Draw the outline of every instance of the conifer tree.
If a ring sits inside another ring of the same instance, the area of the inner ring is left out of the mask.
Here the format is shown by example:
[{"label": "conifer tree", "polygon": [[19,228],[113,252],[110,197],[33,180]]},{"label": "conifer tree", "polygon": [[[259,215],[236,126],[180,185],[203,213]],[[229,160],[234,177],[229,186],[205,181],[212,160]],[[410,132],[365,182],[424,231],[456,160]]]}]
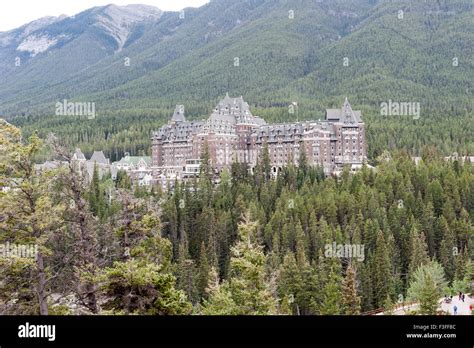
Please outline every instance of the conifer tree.
[{"label": "conifer tree", "polygon": [[435,314],[437,309],[439,299],[443,296],[447,288],[447,282],[445,279],[445,274],[442,265],[432,260],[430,263],[418,267],[410,283],[408,291],[408,299],[419,302],[420,306],[420,314]]},{"label": "conifer tree", "polygon": [[168,315],[187,314],[191,314],[192,306],[188,301],[184,292],[175,289],[175,277],[170,273],[164,271],[163,265],[145,262],[135,259],[131,259],[124,262],[115,262],[113,266],[105,269],[101,276],[101,289],[107,299],[103,306],[104,309],[111,311],[115,314]]},{"label": "conifer tree", "polygon": [[[55,204],[51,192],[54,186],[52,172],[37,173],[34,160],[36,155],[41,151],[43,144],[37,134],[33,134],[28,140],[27,144],[22,143],[20,130],[0,120],[0,185],[11,189],[6,192],[0,192],[0,241],[13,244],[28,245],[31,253],[30,257],[13,258],[11,263],[0,258],[1,273],[0,278],[0,298],[12,296],[16,301],[16,305],[22,313],[48,315],[48,298],[50,294],[50,282],[47,280],[53,278],[48,270],[47,256],[50,252],[47,243],[51,238],[54,232],[59,232],[61,227],[61,215],[64,210],[64,204]],[[8,303],[13,299],[9,298]]]},{"label": "conifer tree", "polygon": [[89,205],[91,210],[95,216],[99,216],[99,212],[102,212],[103,207],[102,197],[99,182],[99,171],[98,166],[96,162],[94,162],[94,166],[92,179],[90,184],[89,193]]},{"label": "conifer tree", "polygon": [[375,309],[374,298],[373,274],[372,269],[373,269],[372,264],[373,257],[371,255],[364,264],[360,265],[360,269],[359,274],[360,272],[361,286],[361,309],[364,311]]},{"label": "conifer tree", "polygon": [[423,233],[419,233],[416,227],[413,226],[410,233],[410,241],[411,247],[409,269],[409,278],[415,272],[417,268],[421,265],[427,264],[429,262],[429,258],[428,254],[427,247]]},{"label": "conifer tree", "polygon": [[328,279],[322,291],[322,302],[321,307],[319,311],[321,315],[336,315],[341,314],[342,310],[343,310],[341,304],[342,304],[341,279],[338,268],[334,262],[333,265],[328,276]]},{"label": "conifer tree", "polygon": [[459,251],[457,246],[456,239],[453,229],[449,226],[447,221],[443,215],[438,220],[438,225],[440,229],[441,237],[442,238],[439,249],[439,258],[441,262],[446,273],[446,278],[450,281],[454,279],[455,271],[455,256],[459,254]]},{"label": "conifer tree", "polygon": [[438,307],[438,303],[440,294],[434,281],[429,272],[426,276],[425,281],[422,288],[419,299],[420,303],[420,307],[419,310],[420,314],[431,315],[435,315]]},{"label": "conifer tree", "polygon": [[387,295],[392,295],[392,275],[390,257],[386,243],[383,233],[379,230],[377,238],[374,256],[374,261],[375,267],[373,276],[374,286],[374,297],[376,307],[382,307]]},{"label": "conifer tree", "polygon": [[202,309],[202,314],[207,315],[237,315],[241,313],[240,309],[234,301],[231,293],[229,288],[227,284],[220,284],[219,277],[215,268],[211,268],[210,273],[209,280],[209,284],[206,290],[208,294],[208,299],[204,299]]},{"label": "conifer tree", "polygon": [[354,267],[350,263],[346,271],[346,276],[344,279],[342,287],[342,295],[343,313],[349,315],[356,315],[360,313],[360,298],[357,293],[356,282],[356,275]]},{"label": "conifer tree", "polygon": [[299,221],[296,223],[295,232],[296,255],[296,258],[300,271],[304,271],[309,265],[308,261],[306,256],[305,237],[303,230]]},{"label": "conifer tree", "polygon": [[265,278],[265,266],[266,258],[263,252],[263,247],[257,243],[257,238],[256,231],[258,226],[256,222],[250,221],[246,215],[243,221],[239,226],[238,231],[238,239],[234,247],[232,247],[232,256],[230,262],[229,279],[215,291],[204,305],[204,312],[212,315],[215,309],[217,314],[221,314],[221,302],[235,303],[235,314],[247,315],[270,314],[276,314],[276,301],[271,295],[268,285]]},{"label": "conifer tree", "polygon": [[213,173],[213,169],[211,161],[211,156],[209,146],[207,142],[206,142],[202,151],[201,156],[201,160],[199,177],[199,181],[200,195],[203,205],[208,205],[209,203],[210,196],[212,189]]},{"label": "conifer tree", "polygon": [[280,298],[291,298],[293,299],[292,303],[293,307],[299,306],[301,310],[305,311],[306,306],[304,302],[304,290],[305,282],[302,277],[302,273],[299,268],[295,257],[292,252],[288,252],[285,256],[279,270],[278,287],[278,293]]},{"label": "conifer tree", "polygon": [[474,261],[472,260],[470,260],[466,266],[466,274],[465,278],[466,282],[468,285],[468,290],[470,294],[474,294]]},{"label": "conifer tree", "polygon": [[200,252],[199,267],[197,275],[197,288],[199,295],[202,299],[206,297],[206,289],[208,285],[209,281],[209,264],[207,256],[207,252],[204,243],[202,243]]},{"label": "conifer tree", "polygon": [[387,295],[387,297],[384,303],[383,307],[384,311],[384,315],[392,315],[394,311],[394,307],[395,307],[390,295]]},{"label": "conifer tree", "polygon": [[183,233],[179,246],[177,265],[177,287],[185,292],[188,298],[191,302],[196,303],[200,298],[196,284],[196,268],[194,260],[191,259],[188,251],[188,247],[186,233]]},{"label": "conifer tree", "polygon": [[263,146],[262,155],[262,166],[264,178],[265,182],[266,182],[270,179],[271,175],[271,169],[269,151],[268,144],[265,142]]}]

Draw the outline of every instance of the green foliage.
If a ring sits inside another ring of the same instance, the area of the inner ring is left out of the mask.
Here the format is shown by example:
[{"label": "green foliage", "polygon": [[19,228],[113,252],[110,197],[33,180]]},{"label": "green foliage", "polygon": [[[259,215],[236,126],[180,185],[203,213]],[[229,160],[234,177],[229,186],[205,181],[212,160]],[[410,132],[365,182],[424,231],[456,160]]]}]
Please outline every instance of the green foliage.
[{"label": "green foliage", "polygon": [[[205,301],[204,308],[204,314],[221,314],[223,310],[226,311],[230,310],[232,314],[247,315],[276,314],[276,306],[275,299],[272,297],[265,279],[265,256],[263,252],[263,247],[259,245],[256,236],[257,223],[250,221],[246,217],[239,227],[238,239],[236,243],[232,248],[232,255],[230,263],[229,279],[215,291],[211,293],[208,301]],[[222,305],[229,305],[229,309],[224,309]]]},{"label": "green foliage", "polygon": [[342,299],[341,282],[341,277],[336,270],[332,269],[328,276],[328,280],[322,291],[323,301],[319,312],[322,315],[336,315],[341,314],[342,309],[341,306]]},{"label": "green foliage", "polygon": [[343,313],[349,315],[356,315],[360,313],[360,306],[361,300],[357,293],[356,282],[356,276],[355,271],[351,263],[346,270],[346,276],[343,283],[342,288],[342,292],[343,300],[342,298],[343,309]]},{"label": "green foliage", "polygon": [[[1,271],[0,280],[0,285],[3,301],[10,302],[13,298],[20,313],[48,315],[47,299],[50,289],[50,284],[47,280],[50,276],[49,261],[48,257],[52,252],[49,248],[49,244],[55,232],[60,233],[64,223],[61,219],[61,215],[64,209],[64,203],[55,201],[52,191],[54,186],[54,172],[49,171],[37,173],[34,162],[43,145],[41,139],[34,133],[25,145],[22,141],[19,130],[0,119],[0,183],[2,187],[6,187],[10,191],[0,193],[0,242],[26,246],[30,251],[30,255],[25,256],[26,260],[12,260],[0,258]],[[35,302],[29,309],[27,304],[31,301]]]},{"label": "green foliage", "polygon": [[411,282],[408,291],[408,299],[419,302],[420,306],[419,310],[421,314],[435,314],[438,307],[438,302],[446,291],[448,285],[445,276],[442,266],[437,262],[430,262],[429,264],[420,266],[416,271]]},{"label": "green foliage", "polygon": [[175,290],[175,278],[172,274],[163,272],[163,266],[149,263],[144,263],[133,259],[126,262],[115,262],[113,266],[104,270],[103,279],[102,290],[107,299],[103,306],[107,310],[111,310],[128,314],[168,315],[185,314],[190,314],[192,308],[183,291]]},{"label": "green foliage", "polygon": [[375,266],[374,273],[374,296],[375,302],[378,307],[382,307],[387,297],[392,295],[393,290],[392,283],[392,276],[390,256],[388,250],[386,246],[386,242],[382,232],[378,231],[375,252],[373,261]]},{"label": "green foliage", "polygon": [[387,297],[384,303],[383,307],[384,311],[384,315],[392,315],[394,310],[395,305],[394,304],[390,296],[388,294]]},{"label": "green foliage", "polygon": [[467,279],[463,279],[465,280],[454,280],[450,289],[451,289],[451,294],[455,295],[460,293],[468,293],[469,291],[469,285]]},{"label": "green foliage", "polygon": [[420,314],[431,315],[435,315],[437,311],[440,292],[438,291],[437,286],[434,281],[430,274],[427,274],[425,280],[423,287],[419,296],[419,306],[420,306],[419,310]]},{"label": "green foliage", "polygon": [[472,261],[471,261],[468,266],[468,270],[466,275],[466,279],[468,286],[468,290],[471,295],[474,294],[474,262]]}]

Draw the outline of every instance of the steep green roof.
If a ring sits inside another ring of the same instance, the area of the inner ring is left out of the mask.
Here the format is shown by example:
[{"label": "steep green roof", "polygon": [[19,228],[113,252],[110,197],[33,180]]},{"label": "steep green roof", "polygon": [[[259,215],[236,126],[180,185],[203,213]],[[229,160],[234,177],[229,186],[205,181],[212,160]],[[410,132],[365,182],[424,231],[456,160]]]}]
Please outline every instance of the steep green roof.
[{"label": "steep green roof", "polygon": [[136,166],[142,159],[147,165],[151,165],[151,157],[149,156],[126,156],[116,163],[127,163],[125,164]]}]

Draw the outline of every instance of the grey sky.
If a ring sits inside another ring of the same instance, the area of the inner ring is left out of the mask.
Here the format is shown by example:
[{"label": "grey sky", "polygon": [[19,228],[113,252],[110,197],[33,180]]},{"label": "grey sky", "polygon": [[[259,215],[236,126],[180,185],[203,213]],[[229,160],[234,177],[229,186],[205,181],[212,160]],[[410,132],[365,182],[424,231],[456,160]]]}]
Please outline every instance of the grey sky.
[{"label": "grey sky", "polygon": [[39,18],[47,16],[58,16],[62,14],[71,16],[89,8],[96,6],[101,6],[113,3],[117,5],[140,4],[152,5],[166,11],[177,11],[187,7],[198,7],[210,1],[208,0],[0,0],[0,31],[7,31],[18,27]]}]

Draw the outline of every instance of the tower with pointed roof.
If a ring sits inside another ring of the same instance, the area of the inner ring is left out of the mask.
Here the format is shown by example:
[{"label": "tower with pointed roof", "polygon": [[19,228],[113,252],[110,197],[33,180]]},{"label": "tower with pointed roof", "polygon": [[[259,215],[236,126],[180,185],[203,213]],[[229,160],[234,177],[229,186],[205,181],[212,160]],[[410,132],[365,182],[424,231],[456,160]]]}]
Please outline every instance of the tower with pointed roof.
[{"label": "tower with pointed roof", "polygon": [[184,122],[186,121],[185,116],[185,110],[184,105],[176,105],[173,115],[170,122],[173,124]]}]

